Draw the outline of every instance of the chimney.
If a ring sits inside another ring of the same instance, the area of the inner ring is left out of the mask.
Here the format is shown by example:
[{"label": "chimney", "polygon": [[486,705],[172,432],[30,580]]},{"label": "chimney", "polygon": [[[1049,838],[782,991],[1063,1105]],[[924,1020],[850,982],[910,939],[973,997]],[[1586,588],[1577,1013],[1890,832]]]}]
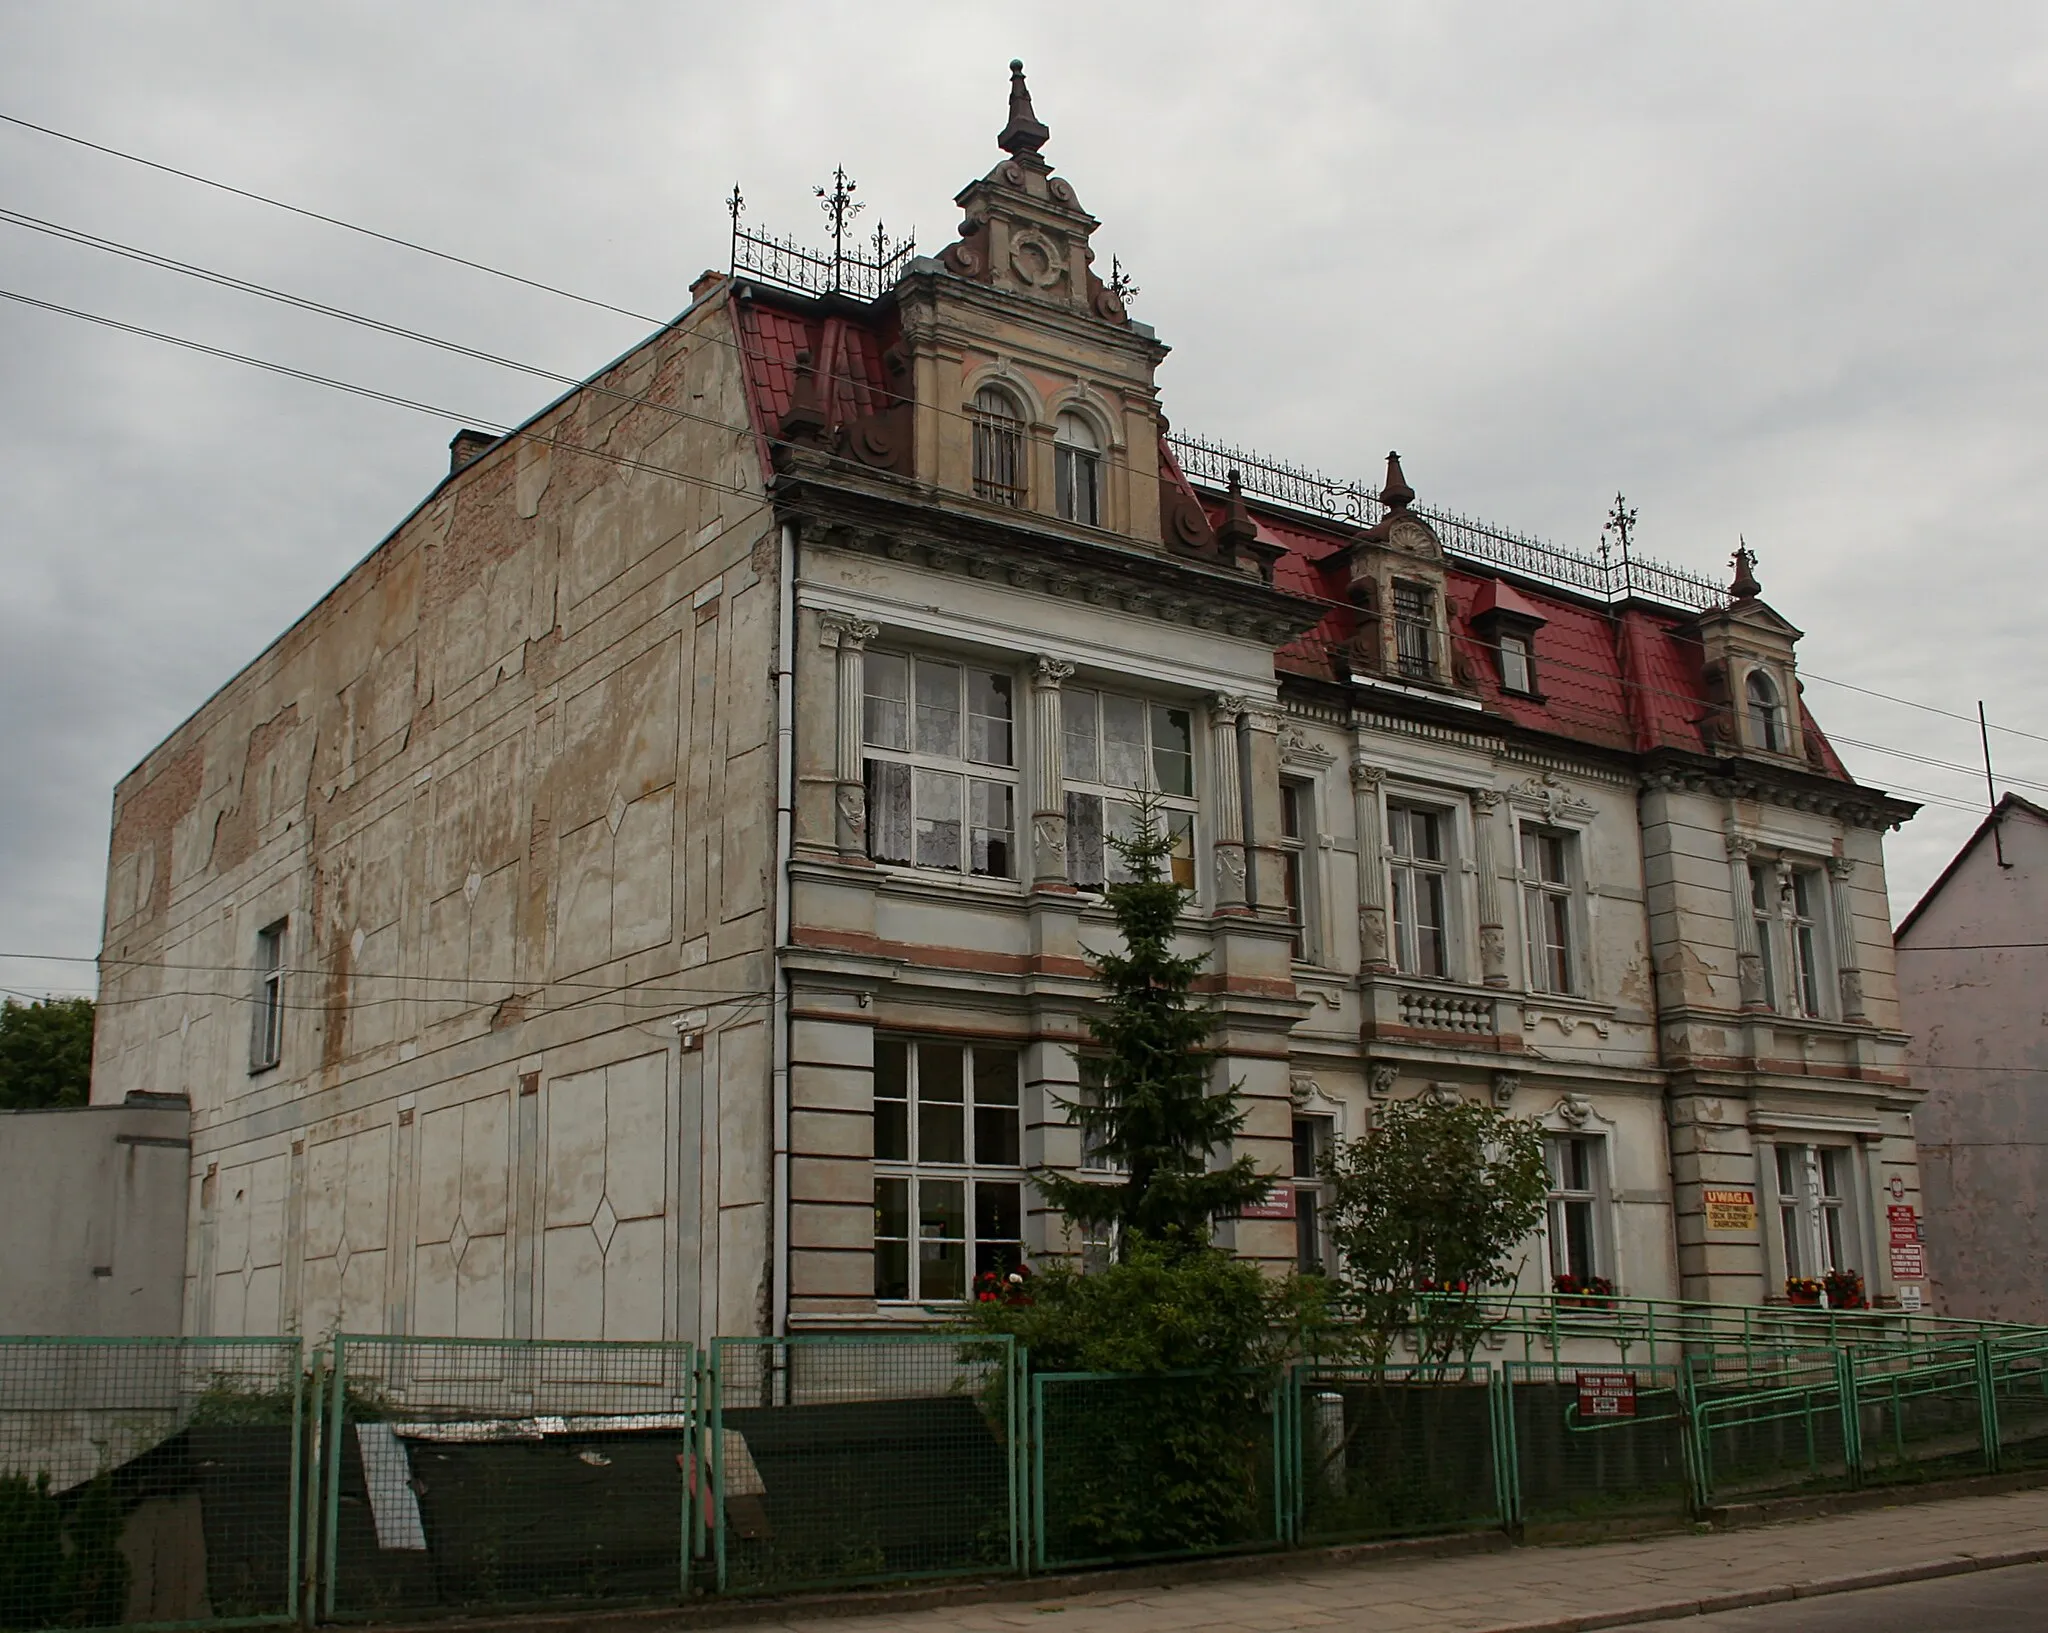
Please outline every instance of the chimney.
[{"label": "chimney", "polygon": [[450,455],[449,474],[454,475],[502,440],[496,435],[464,427],[456,433],[449,443]]}]

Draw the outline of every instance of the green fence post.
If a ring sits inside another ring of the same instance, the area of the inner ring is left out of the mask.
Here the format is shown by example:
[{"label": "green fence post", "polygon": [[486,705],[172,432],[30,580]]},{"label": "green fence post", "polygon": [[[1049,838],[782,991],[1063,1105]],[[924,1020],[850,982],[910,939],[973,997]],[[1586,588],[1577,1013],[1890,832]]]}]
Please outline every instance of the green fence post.
[{"label": "green fence post", "polygon": [[1045,1517],[1045,1470],[1044,1463],[1046,1432],[1044,1408],[1044,1378],[1035,1375],[1030,1381],[1030,1393],[1027,1405],[1033,1427],[1030,1437],[1032,1464],[1031,1493],[1031,1531],[1037,1569],[1046,1569],[1048,1556]]},{"label": "green fence post", "polygon": [[[301,1474],[305,1443],[305,1405],[308,1385],[303,1344],[293,1340],[291,1352],[293,1417],[287,1480],[288,1487],[287,1550],[288,1557],[285,1602],[288,1607],[302,1605],[300,1568],[303,1516],[301,1501]],[[316,1383],[314,1399],[318,1399]]]},{"label": "green fence post", "polygon": [[324,1618],[332,1620],[335,1611],[336,1595],[339,1494],[345,1403],[346,1345],[337,1335],[333,1344],[333,1368],[327,1432],[324,1437],[326,1487],[324,1521],[324,1579],[322,1599]]},{"label": "green fence post", "polygon": [[1996,1379],[1990,1343],[1980,1336],[1974,1346],[1974,1369],[1978,1395],[1985,1470],[1989,1473],[1998,1473],[2002,1461],[1996,1390]]},{"label": "green fence post", "polygon": [[1861,1439],[1860,1402],[1853,1354],[1843,1349],[1835,1349],[1837,1383],[1847,1475],[1852,1488],[1862,1485],[1863,1463]]},{"label": "green fence post", "polygon": [[293,1587],[293,1599],[302,1625],[312,1626],[320,1616],[319,1590],[321,1563],[320,1535],[322,1530],[321,1477],[325,1445],[325,1383],[327,1358],[324,1350],[316,1349],[311,1356],[309,1374],[301,1380],[301,1393],[310,1404],[309,1431],[293,1471],[294,1486],[299,1489],[298,1526],[304,1530],[304,1547],[299,1559],[299,1576]]},{"label": "green fence post", "polygon": [[1023,1497],[1027,1484],[1020,1461],[1024,1454],[1024,1407],[1020,1396],[1028,1366],[1028,1350],[1016,1344],[1013,1335],[1008,1342],[1006,1366],[1006,1419],[1009,1444],[1008,1468],[1011,1568],[1021,1574],[1028,1573],[1028,1525]]}]

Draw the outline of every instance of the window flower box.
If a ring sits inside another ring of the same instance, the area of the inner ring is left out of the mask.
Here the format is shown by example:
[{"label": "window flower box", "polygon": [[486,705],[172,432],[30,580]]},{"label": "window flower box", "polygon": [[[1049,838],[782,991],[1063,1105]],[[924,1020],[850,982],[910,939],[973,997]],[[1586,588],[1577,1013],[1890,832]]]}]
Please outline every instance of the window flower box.
[{"label": "window flower box", "polygon": [[1786,1302],[1794,1307],[1824,1308],[1825,1292],[1824,1284],[1819,1278],[1791,1277],[1786,1280],[1784,1289]]},{"label": "window flower box", "polygon": [[1565,1272],[1553,1277],[1553,1294],[1559,1309],[1582,1310],[1606,1310],[1611,1308],[1615,1290],[1610,1278],[1595,1275],[1580,1277]]},{"label": "window flower box", "polygon": [[1839,1310],[1861,1310],[1870,1308],[1863,1281],[1859,1273],[1852,1270],[1828,1272],[1823,1284],[1829,1307]]}]

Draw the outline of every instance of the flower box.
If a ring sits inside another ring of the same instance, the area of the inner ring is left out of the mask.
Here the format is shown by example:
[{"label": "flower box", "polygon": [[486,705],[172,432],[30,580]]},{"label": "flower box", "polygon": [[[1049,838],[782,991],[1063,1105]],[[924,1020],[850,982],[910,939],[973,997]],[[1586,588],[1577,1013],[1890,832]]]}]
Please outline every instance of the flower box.
[{"label": "flower box", "polygon": [[1567,1273],[1555,1276],[1553,1280],[1553,1295],[1559,1308],[1569,1310],[1606,1310],[1612,1307],[1614,1288],[1610,1279],[1599,1276],[1578,1277]]}]

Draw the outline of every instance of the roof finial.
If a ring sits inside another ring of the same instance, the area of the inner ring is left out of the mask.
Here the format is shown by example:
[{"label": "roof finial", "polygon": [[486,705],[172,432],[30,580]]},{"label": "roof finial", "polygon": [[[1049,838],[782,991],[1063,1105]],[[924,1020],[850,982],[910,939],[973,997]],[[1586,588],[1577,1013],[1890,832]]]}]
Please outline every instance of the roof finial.
[{"label": "roof finial", "polygon": [[1739,535],[1739,548],[1730,559],[1736,570],[1730,589],[1730,595],[1737,600],[1756,599],[1760,594],[1761,587],[1754,571],[1757,558],[1747,547],[1746,540]]},{"label": "roof finial", "polygon": [[1405,479],[1397,452],[1391,450],[1387,457],[1386,483],[1379,495],[1380,501],[1392,510],[1406,509],[1417,496]]},{"label": "roof finial", "polygon": [[1008,122],[998,138],[999,146],[1017,156],[1036,155],[1049,137],[1049,128],[1036,118],[1025,78],[1022,59],[1013,59],[1010,65],[1011,75]]}]

